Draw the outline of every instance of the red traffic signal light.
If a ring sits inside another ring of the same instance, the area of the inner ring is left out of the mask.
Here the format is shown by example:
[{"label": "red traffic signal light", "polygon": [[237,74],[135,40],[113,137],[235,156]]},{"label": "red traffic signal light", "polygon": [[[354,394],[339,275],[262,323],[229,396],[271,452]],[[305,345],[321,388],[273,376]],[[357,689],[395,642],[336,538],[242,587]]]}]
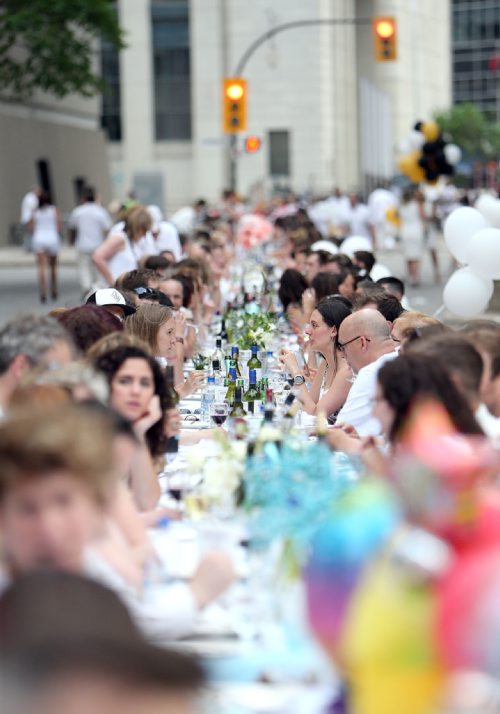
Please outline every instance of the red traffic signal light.
[{"label": "red traffic signal light", "polygon": [[246,80],[238,77],[224,79],[223,86],[223,128],[225,133],[237,133],[246,129],[246,97],[247,93]]},{"label": "red traffic signal light", "polygon": [[245,138],[244,147],[246,153],[255,153],[261,148],[262,141],[259,136],[251,135]]},{"label": "red traffic signal light", "polygon": [[373,22],[374,48],[376,61],[383,62],[397,60],[397,26],[395,18],[391,17],[374,17]]}]

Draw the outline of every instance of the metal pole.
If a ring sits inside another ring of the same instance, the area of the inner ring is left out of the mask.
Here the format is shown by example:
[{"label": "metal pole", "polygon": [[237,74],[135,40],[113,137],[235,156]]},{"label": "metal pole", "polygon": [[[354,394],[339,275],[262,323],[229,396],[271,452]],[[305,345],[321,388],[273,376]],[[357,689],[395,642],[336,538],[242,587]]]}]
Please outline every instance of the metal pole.
[{"label": "metal pole", "polygon": [[[335,19],[321,19],[301,20],[285,23],[272,28],[261,35],[253,42],[249,46],[245,51],[236,65],[233,76],[237,77],[241,76],[249,60],[260,46],[279,33],[292,29],[309,26],[314,26],[326,24],[333,25],[364,25],[371,24],[373,18],[355,18]],[[232,191],[237,191],[237,139],[235,134],[230,134],[230,156],[229,161],[230,187]]]}]

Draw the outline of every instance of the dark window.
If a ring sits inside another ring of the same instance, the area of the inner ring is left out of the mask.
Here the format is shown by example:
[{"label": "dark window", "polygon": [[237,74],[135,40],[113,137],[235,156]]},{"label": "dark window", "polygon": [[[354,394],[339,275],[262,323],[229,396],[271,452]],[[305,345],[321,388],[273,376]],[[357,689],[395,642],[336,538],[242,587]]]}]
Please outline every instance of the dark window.
[{"label": "dark window", "polygon": [[287,130],[280,130],[278,131],[270,131],[268,144],[269,148],[269,171],[270,175],[275,177],[284,176],[290,176],[290,132]]},{"label": "dark window", "polygon": [[101,111],[101,126],[106,132],[109,141],[120,141],[122,137],[121,106],[120,76],[119,53],[115,47],[108,42],[103,40],[101,44],[101,74],[106,83],[107,87],[102,96]]},{"label": "dark window", "polygon": [[47,192],[51,197],[52,201],[55,201],[55,197],[52,188],[51,174],[49,161],[46,159],[39,159],[37,162],[37,166],[38,182],[43,191]]},{"label": "dark window", "polygon": [[153,0],[151,9],[152,13],[153,60],[155,107],[155,140],[189,140],[191,136],[191,81],[189,35],[189,10],[187,0]]}]

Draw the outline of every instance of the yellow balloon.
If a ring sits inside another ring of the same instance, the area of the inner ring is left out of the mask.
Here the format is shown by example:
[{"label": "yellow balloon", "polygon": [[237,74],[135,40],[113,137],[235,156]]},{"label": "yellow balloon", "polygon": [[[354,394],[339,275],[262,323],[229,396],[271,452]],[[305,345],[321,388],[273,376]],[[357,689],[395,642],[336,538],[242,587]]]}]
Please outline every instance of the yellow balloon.
[{"label": "yellow balloon", "polygon": [[425,137],[428,142],[436,141],[440,134],[440,130],[439,126],[435,121],[431,120],[432,121],[424,122],[420,130]]},{"label": "yellow balloon", "polygon": [[401,222],[400,219],[397,209],[394,207],[390,207],[386,210],[385,214],[385,218],[391,223],[396,226],[399,226]]},{"label": "yellow balloon", "polygon": [[409,177],[412,181],[419,182],[425,178],[425,174],[422,168],[417,164],[422,154],[419,148],[400,158],[398,162],[398,166],[402,173]]},{"label": "yellow balloon", "polygon": [[352,696],[352,711],[356,714],[414,714],[428,714],[435,711],[444,680],[444,673],[435,650],[433,636],[434,599],[429,585],[414,582],[400,570],[401,566],[394,565],[388,556],[384,554],[367,570],[350,603],[340,647],[340,660],[344,666]]}]

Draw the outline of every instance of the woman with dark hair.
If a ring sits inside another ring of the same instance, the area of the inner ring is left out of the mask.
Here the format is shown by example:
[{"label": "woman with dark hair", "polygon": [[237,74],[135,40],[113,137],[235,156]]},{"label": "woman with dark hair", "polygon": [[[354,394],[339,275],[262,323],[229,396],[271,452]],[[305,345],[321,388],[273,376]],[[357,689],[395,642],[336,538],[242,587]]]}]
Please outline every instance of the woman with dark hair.
[{"label": "woman with dark hair", "polygon": [[326,272],[318,272],[311,282],[311,288],[314,289],[316,300],[316,304],[325,298],[338,294],[338,280],[334,274]]},{"label": "woman with dark hair", "polygon": [[[418,354],[405,354],[385,363],[378,373],[376,391],[373,401],[373,414],[380,422],[383,434],[392,448],[397,447],[415,406],[423,400],[429,399],[434,400],[443,406],[456,429],[463,434],[472,435],[484,435],[468,403],[442,366],[429,356]],[[373,437],[360,439],[355,430],[348,425],[341,425],[342,428],[328,430],[327,439],[333,448],[350,453],[359,453],[370,470],[375,473],[385,474],[387,470],[386,457],[378,447]]]},{"label": "woman with dark hair", "polygon": [[57,299],[57,259],[61,241],[60,235],[62,228],[62,221],[59,209],[54,205],[48,192],[42,191],[39,196],[38,206],[34,211],[28,226],[33,233],[32,242],[32,249],[37,258],[38,276],[40,299],[42,303],[46,303],[46,284],[45,271],[46,259],[48,259],[50,271],[51,295],[53,299]]},{"label": "woman with dark hair", "polygon": [[298,364],[295,354],[291,351],[283,350],[280,357],[282,364],[288,373],[292,374],[296,385],[299,389],[299,398],[305,411],[310,414],[324,413],[328,416],[333,415],[342,407],[348,395],[352,381],[352,373],[346,361],[342,357],[337,346],[339,328],[341,323],[352,312],[343,301],[333,296],[322,300],[316,306],[312,313],[306,332],[309,338],[309,347],[324,358],[314,377],[310,389],[306,387],[303,371]]},{"label": "woman with dark hair", "polygon": [[398,442],[414,406],[421,399],[430,398],[436,400],[444,407],[455,427],[460,432],[466,434],[483,434],[468,403],[444,369],[432,358],[424,355],[404,354],[385,364],[378,373],[377,389],[374,401],[373,414],[380,421],[384,433],[392,445]]},{"label": "woman with dark hair", "polygon": [[278,296],[282,304],[284,312],[288,312],[290,305],[295,307],[301,310],[301,303],[302,295],[308,286],[306,279],[298,270],[292,269],[286,269],[281,276],[279,291],[278,289]]},{"label": "woman with dark hair", "polygon": [[129,474],[129,485],[139,511],[148,511],[156,506],[160,496],[160,486],[152,459],[164,455],[165,445],[165,427],[168,405],[165,381],[161,367],[153,357],[138,347],[123,345],[98,356],[93,365],[95,369],[106,377],[110,390],[109,404],[120,414],[131,422],[140,444]]},{"label": "woman with dark hair", "polygon": [[96,342],[103,337],[116,332],[122,331],[123,327],[122,323],[119,318],[112,314],[104,307],[90,304],[86,304],[57,313],[55,316],[58,321],[71,335],[76,345],[83,354]]}]

